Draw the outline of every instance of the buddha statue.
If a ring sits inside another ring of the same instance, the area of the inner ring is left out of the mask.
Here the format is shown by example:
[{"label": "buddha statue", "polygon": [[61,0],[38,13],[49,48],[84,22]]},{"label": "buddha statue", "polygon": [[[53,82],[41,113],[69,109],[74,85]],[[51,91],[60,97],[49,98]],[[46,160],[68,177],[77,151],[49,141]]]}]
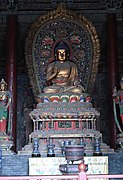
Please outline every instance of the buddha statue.
[{"label": "buddha statue", "polygon": [[81,94],[84,92],[84,88],[81,86],[79,81],[77,65],[72,61],[69,58],[70,51],[69,47],[66,42],[62,41],[61,41],[56,44],[54,52],[55,54],[55,60],[50,63],[49,64],[47,70],[46,81],[52,83],[50,86],[46,86],[43,91],[45,92],[43,93],[77,93]]}]

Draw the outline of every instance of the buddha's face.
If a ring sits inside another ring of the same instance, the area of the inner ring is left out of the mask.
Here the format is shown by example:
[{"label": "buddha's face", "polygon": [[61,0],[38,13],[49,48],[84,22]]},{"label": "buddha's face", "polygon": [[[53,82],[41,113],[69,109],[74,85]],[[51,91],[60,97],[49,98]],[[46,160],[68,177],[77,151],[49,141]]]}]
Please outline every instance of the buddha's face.
[{"label": "buddha's face", "polygon": [[59,61],[60,60],[61,61],[65,61],[66,59],[66,50],[64,49],[58,49],[57,53]]}]

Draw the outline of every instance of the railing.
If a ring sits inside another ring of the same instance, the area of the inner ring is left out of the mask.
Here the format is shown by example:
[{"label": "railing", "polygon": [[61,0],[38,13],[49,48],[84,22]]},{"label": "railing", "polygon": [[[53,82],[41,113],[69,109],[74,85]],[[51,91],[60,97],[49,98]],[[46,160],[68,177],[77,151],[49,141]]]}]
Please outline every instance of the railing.
[{"label": "railing", "polygon": [[98,179],[98,180],[103,178],[106,179],[106,178],[109,179],[113,178],[114,180],[114,178],[117,179],[123,179],[123,174],[117,174],[113,175],[85,175],[87,176],[80,175],[82,176],[74,175],[67,175],[51,176],[43,176],[45,175],[39,176],[2,176],[1,175],[0,180],[60,180],[58,179],[63,180],[61,179],[66,180],[89,180],[93,179],[94,180]]},{"label": "railing", "polygon": [[73,175],[75,174],[69,175],[49,175],[45,176],[47,175],[31,176],[0,176],[0,180],[46,180],[44,179],[51,180],[56,180],[58,179],[63,180],[61,179],[66,180],[64,179],[69,180],[89,180],[93,179],[93,180],[105,178],[106,180],[106,178],[109,179],[113,178],[114,180],[114,178],[117,179],[123,179],[123,174],[118,174],[108,175],[110,174],[102,175],[87,175],[86,172],[86,166],[85,164],[81,162],[78,166],[79,172],[80,173]]},{"label": "railing", "polygon": [[2,176],[1,175],[0,180],[46,180],[44,179],[51,180],[55,180],[59,179],[61,180],[63,179],[66,180],[64,179],[69,180],[67,179],[71,180],[69,179],[74,180],[89,180],[93,179],[93,180],[105,178],[106,180],[106,178],[109,179],[114,178],[112,179],[116,178],[114,179],[120,179],[122,178],[123,180],[123,174],[107,175],[84,175],[84,174],[80,176],[76,175],[65,175],[53,176],[55,175],[51,176],[45,176],[47,175],[43,176],[45,175],[39,176]]},{"label": "railing", "polygon": [[95,180],[98,178],[98,179],[103,178],[112,179],[110,178],[121,179],[122,177],[122,180],[123,180],[123,175],[123,174],[116,174],[112,175],[87,175],[87,178],[85,179],[79,179],[82,180],[89,180],[94,179],[92,180],[96,179]]}]

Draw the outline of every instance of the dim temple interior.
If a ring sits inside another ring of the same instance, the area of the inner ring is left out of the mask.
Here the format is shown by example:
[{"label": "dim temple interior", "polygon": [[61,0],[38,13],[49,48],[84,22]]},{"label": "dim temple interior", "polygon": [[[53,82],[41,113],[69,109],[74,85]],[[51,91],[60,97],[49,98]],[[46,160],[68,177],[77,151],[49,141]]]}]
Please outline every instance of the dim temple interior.
[{"label": "dim temple interior", "polygon": [[83,161],[87,166],[87,174],[123,174],[123,4],[122,0],[22,0],[0,0],[0,101],[0,177],[23,176],[75,174],[78,173],[78,162]]}]

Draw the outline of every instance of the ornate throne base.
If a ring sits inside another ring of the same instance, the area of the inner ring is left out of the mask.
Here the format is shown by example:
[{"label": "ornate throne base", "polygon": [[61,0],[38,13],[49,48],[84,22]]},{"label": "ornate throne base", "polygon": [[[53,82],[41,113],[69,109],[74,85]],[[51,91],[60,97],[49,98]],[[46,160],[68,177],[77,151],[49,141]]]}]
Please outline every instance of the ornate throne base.
[{"label": "ornate throne base", "polygon": [[80,144],[84,146],[84,150],[86,155],[93,155],[94,151],[94,146],[95,138],[96,138],[100,139],[101,147],[101,151],[104,155],[105,154],[113,152],[113,150],[109,148],[110,147],[103,143],[102,138],[102,134],[98,131],[96,129],[96,122],[98,119],[100,114],[99,113],[96,109],[92,107],[90,100],[91,99],[88,94],[79,95],[77,94],[72,94],[72,96],[69,92],[69,94],[49,95],[43,94],[43,96],[40,96],[40,101],[42,101],[37,104],[36,110],[35,108],[30,114],[34,124],[34,128],[33,132],[29,135],[29,144],[24,147],[19,153],[24,154],[30,154],[31,156],[33,149],[33,140],[35,137],[39,139],[39,151],[42,157],[46,157],[47,155],[49,140],[51,141],[54,146],[54,152],[57,157],[64,156],[64,151],[63,153],[65,143],[68,143],[72,145]]}]

